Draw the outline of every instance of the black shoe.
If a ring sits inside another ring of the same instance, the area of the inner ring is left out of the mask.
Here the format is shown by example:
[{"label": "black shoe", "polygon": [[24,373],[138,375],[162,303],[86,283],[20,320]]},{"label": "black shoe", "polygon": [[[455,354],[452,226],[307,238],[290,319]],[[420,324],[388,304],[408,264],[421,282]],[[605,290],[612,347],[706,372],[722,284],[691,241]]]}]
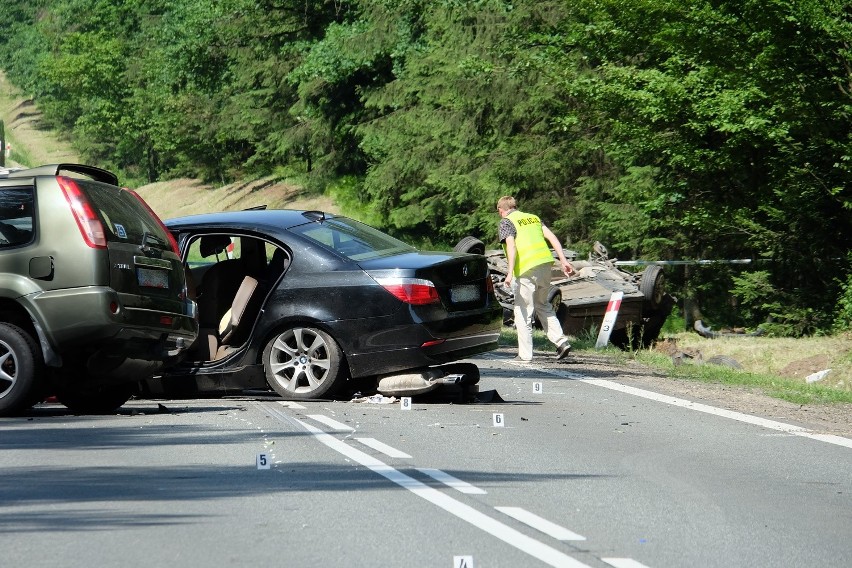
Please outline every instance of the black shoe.
[{"label": "black shoe", "polygon": [[556,360],[561,360],[568,356],[571,350],[570,342],[566,340],[557,346],[556,355]]}]

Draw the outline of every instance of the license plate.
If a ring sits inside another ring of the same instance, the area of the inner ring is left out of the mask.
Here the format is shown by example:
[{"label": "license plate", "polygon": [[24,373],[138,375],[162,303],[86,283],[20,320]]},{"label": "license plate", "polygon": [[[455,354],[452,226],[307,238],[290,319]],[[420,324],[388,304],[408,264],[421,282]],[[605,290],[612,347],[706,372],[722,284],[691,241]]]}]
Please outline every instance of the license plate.
[{"label": "license plate", "polygon": [[164,289],[168,289],[168,278],[169,274],[167,271],[142,268],[137,268],[137,277],[139,285],[144,287]]},{"label": "license plate", "polygon": [[454,303],[461,303],[475,301],[480,299],[480,287],[476,285],[460,285],[452,287],[450,291],[451,301]]}]

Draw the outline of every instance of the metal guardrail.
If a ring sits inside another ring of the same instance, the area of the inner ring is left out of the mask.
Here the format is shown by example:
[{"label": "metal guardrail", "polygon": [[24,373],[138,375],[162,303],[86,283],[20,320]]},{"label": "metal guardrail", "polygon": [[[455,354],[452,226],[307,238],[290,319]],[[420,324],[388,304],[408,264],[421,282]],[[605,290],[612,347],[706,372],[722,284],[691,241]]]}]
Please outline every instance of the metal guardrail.
[{"label": "metal guardrail", "polygon": [[725,264],[750,264],[754,262],[759,262],[769,260],[767,259],[734,259],[730,260],[682,260],[660,261],[632,260],[634,261],[614,261],[615,266],[640,266],[655,265],[666,266],[689,265],[702,265]]}]

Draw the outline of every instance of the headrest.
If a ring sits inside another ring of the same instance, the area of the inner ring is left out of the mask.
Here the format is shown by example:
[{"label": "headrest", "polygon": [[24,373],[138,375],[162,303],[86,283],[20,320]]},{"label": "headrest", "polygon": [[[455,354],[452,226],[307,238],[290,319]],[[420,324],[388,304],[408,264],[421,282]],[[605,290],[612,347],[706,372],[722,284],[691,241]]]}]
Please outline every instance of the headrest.
[{"label": "headrest", "polygon": [[223,235],[206,235],[201,237],[199,245],[199,251],[202,257],[206,258],[215,254],[219,254],[225,250],[231,243],[230,237]]}]

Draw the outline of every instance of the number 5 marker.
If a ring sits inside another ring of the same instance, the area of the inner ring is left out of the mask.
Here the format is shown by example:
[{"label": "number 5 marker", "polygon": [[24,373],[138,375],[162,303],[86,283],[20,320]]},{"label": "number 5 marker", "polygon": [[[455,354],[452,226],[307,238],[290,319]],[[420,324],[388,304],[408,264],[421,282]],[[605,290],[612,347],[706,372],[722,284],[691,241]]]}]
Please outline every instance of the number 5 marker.
[{"label": "number 5 marker", "polygon": [[266,453],[258,453],[256,459],[257,469],[271,469],[271,464]]}]

